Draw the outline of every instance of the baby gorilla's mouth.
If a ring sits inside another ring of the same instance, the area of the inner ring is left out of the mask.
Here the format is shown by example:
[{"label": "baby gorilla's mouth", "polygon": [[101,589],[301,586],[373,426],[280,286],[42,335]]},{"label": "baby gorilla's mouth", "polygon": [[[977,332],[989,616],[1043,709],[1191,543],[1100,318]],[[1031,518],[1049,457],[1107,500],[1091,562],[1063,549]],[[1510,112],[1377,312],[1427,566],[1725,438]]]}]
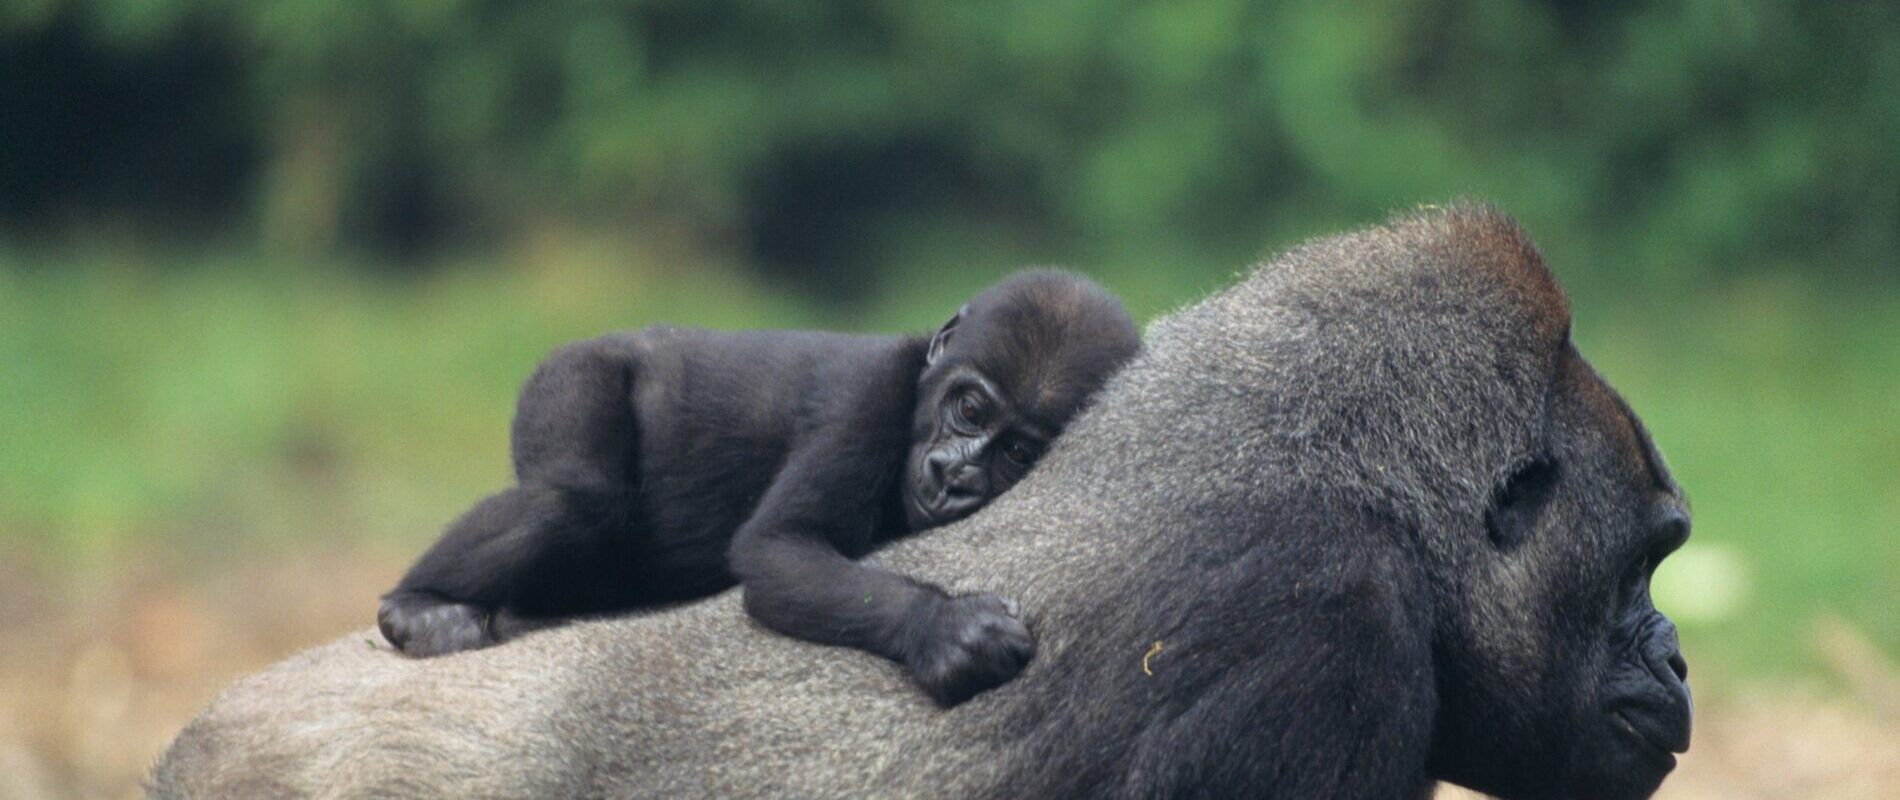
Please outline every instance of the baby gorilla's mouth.
[{"label": "baby gorilla's mouth", "polygon": [[962,519],[975,511],[982,503],[982,497],[968,493],[956,491],[945,482],[920,478],[912,485],[912,491],[906,493],[912,512],[917,519],[930,526],[939,526]]},{"label": "baby gorilla's mouth", "polygon": [[947,516],[950,497],[949,488],[940,485],[933,487],[920,487],[918,503],[920,508],[926,516],[934,520],[939,520]]},{"label": "baby gorilla's mouth", "polygon": [[912,484],[909,491],[904,493],[911,512],[916,519],[936,524],[941,514],[940,510],[947,495],[947,489],[940,485],[932,485],[927,479],[917,479]]}]

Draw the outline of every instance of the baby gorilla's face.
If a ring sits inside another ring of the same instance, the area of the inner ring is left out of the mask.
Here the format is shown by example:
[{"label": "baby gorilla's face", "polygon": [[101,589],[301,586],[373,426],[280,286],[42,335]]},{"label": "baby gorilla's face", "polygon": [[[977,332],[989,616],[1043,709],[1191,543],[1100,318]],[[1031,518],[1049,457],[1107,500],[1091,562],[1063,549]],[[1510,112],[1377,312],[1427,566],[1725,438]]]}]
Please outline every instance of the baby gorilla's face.
[{"label": "baby gorilla's face", "polygon": [[1053,425],[1018,401],[1007,388],[970,363],[956,365],[937,375],[926,374],[915,426],[917,433],[906,464],[906,509],[912,530],[943,525],[969,515],[1021,480],[1059,431],[1060,421]]},{"label": "baby gorilla's face", "polygon": [[1083,277],[1055,271],[1038,270],[1021,273],[984,291],[956,314],[930,341],[920,382],[904,481],[907,515],[912,531],[942,525],[968,516],[1021,479],[1078,411],[1139,349],[1139,332],[1117,299]]}]

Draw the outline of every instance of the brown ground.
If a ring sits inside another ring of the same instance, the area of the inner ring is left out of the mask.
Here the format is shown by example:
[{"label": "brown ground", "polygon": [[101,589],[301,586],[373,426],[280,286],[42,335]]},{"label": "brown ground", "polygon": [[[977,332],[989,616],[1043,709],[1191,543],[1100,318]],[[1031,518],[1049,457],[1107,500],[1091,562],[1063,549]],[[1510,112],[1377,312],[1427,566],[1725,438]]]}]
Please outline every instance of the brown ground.
[{"label": "brown ground", "polygon": [[[153,757],[191,716],[230,680],[305,647],[364,626],[373,616],[374,598],[395,579],[404,559],[399,553],[304,554],[198,581],[178,582],[152,569],[127,568],[85,577],[53,579],[0,560],[0,727],[0,800],[134,797]],[[1900,685],[1889,662],[1844,628],[1824,629],[1816,641],[1847,690],[1826,692],[1791,686],[1698,686],[1699,713],[1694,747],[1659,798],[1900,800]],[[1449,789],[1440,798],[1472,797]]]}]

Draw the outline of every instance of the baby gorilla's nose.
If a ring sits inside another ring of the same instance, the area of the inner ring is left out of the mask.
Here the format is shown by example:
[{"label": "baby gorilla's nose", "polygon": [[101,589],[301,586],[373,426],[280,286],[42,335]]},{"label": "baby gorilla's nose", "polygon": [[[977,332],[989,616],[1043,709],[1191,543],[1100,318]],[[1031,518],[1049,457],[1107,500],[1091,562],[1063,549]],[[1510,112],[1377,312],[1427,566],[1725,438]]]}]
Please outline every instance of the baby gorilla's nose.
[{"label": "baby gorilla's nose", "polygon": [[979,500],[988,493],[988,481],[985,471],[965,461],[960,461],[947,469],[948,486],[952,495],[963,494],[969,495]]},{"label": "baby gorilla's nose", "polygon": [[931,480],[949,495],[971,494],[980,496],[986,493],[988,481],[984,471],[955,454],[939,451],[926,456],[926,464]]},{"label": "baby gorilla's nose", "polygon": [[942,489],[948,486],[948,469],[956,460],[954,455],[940,451],[928,453],[925,459],[925,465],[931,484],[938,489]]},{"label": "baby gorilla's nose", "polygon": [[959,519],[979,507],[988,497],[988,480],[983,470],[954,454],[939,452],[926,457],[926,466],[931,482],[940,492],[935,504],[935,513],[940,521]]}]

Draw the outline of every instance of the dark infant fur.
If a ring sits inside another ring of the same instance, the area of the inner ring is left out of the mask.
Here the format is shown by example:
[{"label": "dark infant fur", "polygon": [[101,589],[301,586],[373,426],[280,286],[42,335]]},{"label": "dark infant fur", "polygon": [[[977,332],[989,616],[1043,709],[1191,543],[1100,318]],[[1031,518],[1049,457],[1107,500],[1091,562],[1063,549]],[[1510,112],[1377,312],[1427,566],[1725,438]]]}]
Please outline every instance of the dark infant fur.
[{"label": "dark infant fur", "polygon": [[860,648],[903,663],[922,689],[950,705],[1015,676],[1033,653],[1033,640],[1011,602],[995,595],[951,596],[936,587],[854,559],[897,537],[964,517],[1018,481],[1090,396],[1139,349],[1139,333],[1118,300],[1080,276],[1046,270],[1021,273],[981,293],[934,336],[863,336],[797,331],[726,332],[658,327],[571,344],[548,357],[527,383],[517,405],[512,441],[518,485],[483,500],[450,527],[384,600],[378,619],[386,638],[410,655],[428,656],[485,646],[570,619],[704,596],[743,581],[748,611],[774,630],[812,641]]}]

